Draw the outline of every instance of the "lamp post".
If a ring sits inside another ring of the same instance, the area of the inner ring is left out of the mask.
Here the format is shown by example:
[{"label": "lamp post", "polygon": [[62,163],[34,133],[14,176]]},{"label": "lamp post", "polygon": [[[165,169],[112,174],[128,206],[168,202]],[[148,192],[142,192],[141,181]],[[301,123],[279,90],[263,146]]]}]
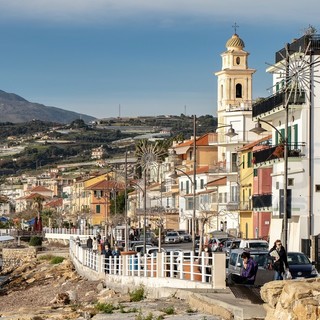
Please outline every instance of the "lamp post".
[{"label": "lamp post", "polygon": [[287,251],[288,241],[288,194],[287,190],[288,176],[288,100],[285,107],[286,116],[285,114],[285,136],[273,125],[265,120],[259,119],[254,128],[248,131],[253,132],[257,134],[260,134],[266,131],[268,131],[261,126],[261,122],[265,123],[273,128],[279,134],[280,138],[280,142],[284,147],[284,170],[283,189],[284,187],[283,194],[283,245]]}]

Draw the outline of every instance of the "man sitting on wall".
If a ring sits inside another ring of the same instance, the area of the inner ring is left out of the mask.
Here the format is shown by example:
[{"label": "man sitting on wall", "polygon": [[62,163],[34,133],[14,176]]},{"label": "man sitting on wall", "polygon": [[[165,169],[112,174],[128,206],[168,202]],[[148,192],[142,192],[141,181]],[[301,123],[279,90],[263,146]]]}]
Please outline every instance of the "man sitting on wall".
[{"label": "man sitting on wall", "polygon": [[233,274],[229,274],[228,279],[228,284],[240,284],[253,285],[255,281],[256,275],[258,270],[258,266],[257,262],[252,259],[249,252],[244,251],[241,255],[241,257],[243,261],[243,267],[241,273],[241,275]]}]

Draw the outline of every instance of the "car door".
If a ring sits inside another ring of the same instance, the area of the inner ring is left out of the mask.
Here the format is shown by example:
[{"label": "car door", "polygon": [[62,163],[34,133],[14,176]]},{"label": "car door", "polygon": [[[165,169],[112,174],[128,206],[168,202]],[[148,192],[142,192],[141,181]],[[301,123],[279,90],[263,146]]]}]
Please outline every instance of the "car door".
[{"label": "car door", "polygon": [[268,252],[259,253],[255,253],[251,255],[254,260],[258,263],[258,269],[255,281],[255,285],[259,286],[264,284],[273,280],[274,276],[274,271],[267,268],[269,257]]}]

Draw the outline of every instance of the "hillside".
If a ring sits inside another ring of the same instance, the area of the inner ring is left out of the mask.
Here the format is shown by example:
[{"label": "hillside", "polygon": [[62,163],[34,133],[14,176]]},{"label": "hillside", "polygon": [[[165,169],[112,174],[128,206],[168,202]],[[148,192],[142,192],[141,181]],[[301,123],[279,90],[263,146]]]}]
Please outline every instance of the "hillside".
[{"label": "hillside", "polygon": [[70,123],[75,120],[80,118],[86,122],[86,123],[95,119],[95,118],[87,115],[81,114],[75,112],[69,111],[54,107],[49,107],[42,104],[30,102],[23,98],[17,95],[12,93],[8,93],[4,91],[0,90],[0,111],[1,117],[0,122],[4,122],[19,123],[28,122],[35,119],[48,122],[61,123]]}]

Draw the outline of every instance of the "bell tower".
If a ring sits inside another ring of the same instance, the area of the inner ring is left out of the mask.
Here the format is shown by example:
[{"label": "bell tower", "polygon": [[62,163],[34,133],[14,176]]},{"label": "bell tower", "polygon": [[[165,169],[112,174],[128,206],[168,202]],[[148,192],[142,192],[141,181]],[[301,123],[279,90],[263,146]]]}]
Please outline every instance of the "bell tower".
[{"label": "bell tower", "polygon": [[[218,130],[219,135],[218,152],[218,161],[227,161],[227,163],[231,161],[231,156],[236,157],[230,154],[232,146],[233,153],[238,148],[257,138],[248,134],[248,129],[253,127],[252,116],[252,81],[253,75],[256,70],[248,68],[248,59],[249,53],[244,50],[245,45],[243,40],[235,33],[226,43],[226,50],[221,54],[222,60],[222,69],[214,74],[217,76],[217,109],[218,127],[223,127]],[[234,135],[230,137],[228,130],[234,131]]]},{"label": "bell tower", "polygon": [[215,73],[218,78],[218,118],[219,116],[219,112],[230,110],[241,107],[244,109],[248,108],[249,103],[251,109],[252,93],[252,75],[257,70],[248,68],[248,59],[249,53],[243,50],[245,45],[242,39],[235,33],[227,42],[226,45],[227,50],[221,54],[222,60],[222,70]]}]

